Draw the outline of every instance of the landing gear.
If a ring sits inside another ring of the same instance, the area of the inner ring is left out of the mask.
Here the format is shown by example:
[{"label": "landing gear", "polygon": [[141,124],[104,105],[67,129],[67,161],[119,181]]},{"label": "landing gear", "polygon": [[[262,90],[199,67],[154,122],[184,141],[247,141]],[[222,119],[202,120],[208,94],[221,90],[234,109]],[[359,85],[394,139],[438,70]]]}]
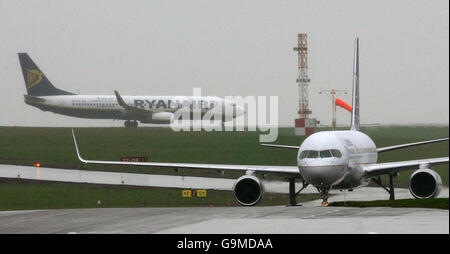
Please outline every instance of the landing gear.
[{"label": "landing gear", "polygon": [[372,178],[371,180],[376,184],[381,187],[385,190],[390,194],[390,196],[389,200],[395,200],[395,191],[393,183],[393,178],[398,175],[389,175],[389,188],[385,187],[382,182],[381,179],[381,177],[376,178],[378,179]]},{"label": "landing gear", "polygon": [[329,203],[328,202],[329,190],[330,192],[331,186],[326,186],[324,187],[318,187],[318,189],[321,195],[323,201],[322,202],[321,206],[323,207],[327,207]]},{"label": "landing gear", "polygon": [[136,121],[132,121],[128,120],[124,122],[124,126],[127,128],[137,128],[138,126],[138,122]]},{"label": "landing gear", "polygon": [[297,195],[309,185],[306,181],[303,181],[303,185],[301,189],[297,192],[295,192],[295,178],[289,178],[289,201],[290,199],[289,205],[292,206],[299,206],[301,205],[297,204],[296,199]]}]

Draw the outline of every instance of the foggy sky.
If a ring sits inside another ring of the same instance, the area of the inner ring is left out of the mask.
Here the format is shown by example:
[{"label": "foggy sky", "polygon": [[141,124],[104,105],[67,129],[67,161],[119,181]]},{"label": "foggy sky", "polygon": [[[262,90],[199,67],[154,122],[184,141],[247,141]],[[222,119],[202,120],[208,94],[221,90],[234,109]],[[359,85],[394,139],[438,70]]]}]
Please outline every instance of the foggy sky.
[{"label": "foggy sky", "polygon": [[[351,103],[353,46],[355,36],[360,37],[360,76],[361,124],[449,124],[449,1],[192,1],[0,1],[0,74],[2,91],[0,95],[0,126],[122,126],[124,121],[79,119],[41,111],[24,103],[23,96],[26,92],[17,52],[27,52],[55,86],[61,89],[82,94],[112,94],[115,88],[123,95],[192,95],[192,88],[201,86],[203,95],[230,96],[279,96],[279,125],[293,126],[293,120],[296,116],[298,92],[297,82],[297,56],[293,49],[297,41],[297,32],[308,33],[310,86],[309,97],[313,115],[326,125],[331,123],[331,103],[328,97],[317,93],[322,89],[347,89],[349,94],[340,98]],[[350,124],[350,114],[338,108],[338,124]]]}]

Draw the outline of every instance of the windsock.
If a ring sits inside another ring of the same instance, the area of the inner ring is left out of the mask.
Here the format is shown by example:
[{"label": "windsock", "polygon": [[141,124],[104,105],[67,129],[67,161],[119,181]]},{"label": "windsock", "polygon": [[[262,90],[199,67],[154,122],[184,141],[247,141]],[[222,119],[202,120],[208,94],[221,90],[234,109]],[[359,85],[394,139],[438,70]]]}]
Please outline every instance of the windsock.
[{"label": "windsock", "polygon": [[350,112],[352,112],[352,107],[343,101],[337,98],[336,97],[335,102],[336,105],[341,107],[345,109]]}]

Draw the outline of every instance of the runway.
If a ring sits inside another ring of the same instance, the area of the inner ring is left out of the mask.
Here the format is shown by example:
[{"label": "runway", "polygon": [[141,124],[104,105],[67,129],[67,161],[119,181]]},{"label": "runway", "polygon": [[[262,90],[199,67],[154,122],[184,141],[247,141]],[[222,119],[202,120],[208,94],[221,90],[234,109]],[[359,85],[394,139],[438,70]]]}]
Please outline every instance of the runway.
[{"label": "runway", "polygon": [[279,206],[273,207],[177,208],[125,208],[91,209],[16,211],[0,212],[0,233],[55,233],[59,234],[90,233],[120,233],[203,234],[214,234],[218,233],[231,234],[265,234],[269,233],[284,234],[322,234],[326,233],[335,234],[347,233],[356,234],[438,233],[449,234],[449,211],[436,209],[370,208],[314,207],[286,207]]}]

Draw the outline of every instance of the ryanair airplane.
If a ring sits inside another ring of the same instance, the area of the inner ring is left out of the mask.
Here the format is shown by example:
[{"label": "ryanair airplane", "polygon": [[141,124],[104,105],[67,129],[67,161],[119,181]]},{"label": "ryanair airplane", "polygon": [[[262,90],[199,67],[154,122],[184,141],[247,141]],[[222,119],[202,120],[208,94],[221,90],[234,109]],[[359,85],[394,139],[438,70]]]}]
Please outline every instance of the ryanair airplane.
[{"label": "ryanair airplane", "polygon": [[114,95],[79,95],[56,88],[52,84],[43,73],[26,53],[20,53],[18,54],[27,91],[27,95],[23,95],[25,103],[43,110],[74,117],[94,119],[112,119],[125,120],[125,127],[130,128],[137,128],[138,122],[150,124],[169,124],[174,118],[174,114],[177,110],[179,114],[188,113],[192,120],[195,115],[202,116],[208,112],[215,116],[219,116],[223,122],[230,120],[245,113],[244,109],[232,102],[215,96],[202,97],[184,96],[121,96],[116,90]]}]

